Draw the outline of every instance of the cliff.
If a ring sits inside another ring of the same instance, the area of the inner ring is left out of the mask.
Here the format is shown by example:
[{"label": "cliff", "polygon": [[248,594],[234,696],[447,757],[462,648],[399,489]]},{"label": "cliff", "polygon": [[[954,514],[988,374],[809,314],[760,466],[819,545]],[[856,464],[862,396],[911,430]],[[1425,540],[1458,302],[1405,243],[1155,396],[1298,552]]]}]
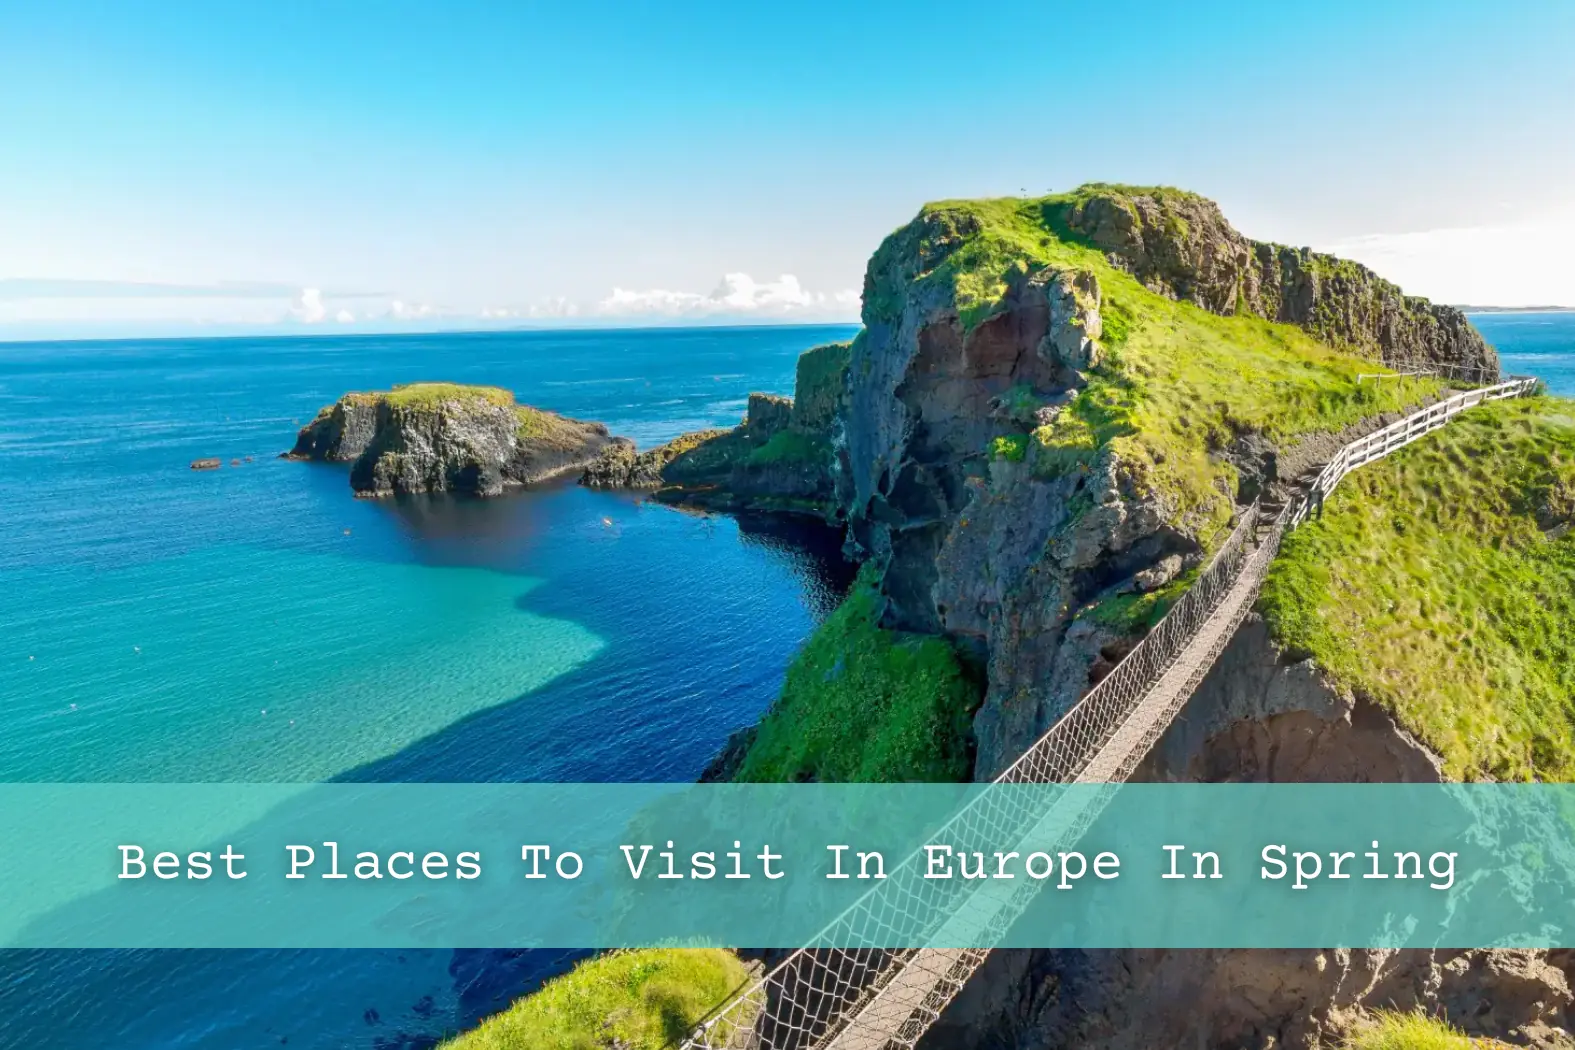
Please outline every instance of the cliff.
[{"label": "cliff", "polygon": [[[1567,715],[1575,681],[1575,402],[1545,398],[1489,405],[1347,479],[1318,518],[1288,536],[1259,603],[1133,779],[1150,781],[1359,782],[1441,782],[1460,779],[1570,779],[1575,737]],[[1566,951],[1345,949],[1317,951],[1042,951],[998,953],[922,1044],[929,1050],[1015,1045],[1116,1048],[1158,1045],[1326,1046],[1379,1009],[1420,1010],[1452,1019],[1470,1034],[1539,1047],[1568,1047],[1575,1014],[1575,956]]]},{"label": "cliff", "polygon": [[302,428],[288,458],[351,463],[351,485],[359,496],[379,496],[428,492],[448,492],[493,497],[509,486],[530,484],[586,468],[610,441],[607,428],[516,403],[512,394],[501,388],[420,382],[381,392],[347,394]]},{"label": "cliff", "polygon": [[1405,298],[1355,266],[1319,260],[1307,265],[1343,274],[1339,281],[1267,277],[1254,246],[1225,224],[1214,205],[1188,193],[1095,186],[1036,200],[954,201],[931,205],[884,242],[870,261],[864,291],[866,335],[852,346],[846,438],[853,543],[877,567],[886,626],[947,636],[987,669],[988,690],[975,721],[979,779],[993,775],[1050,725],[1174,600],[1227,529],[1238,506],[1273,481],[1300,444],[1435,395],[1433,379],[1357,382],[1381,354],[1426,352],[1462,365],[1497,368],[1492,352],[1455,312]]},{"label": "cliff", "polygon": [[[816,775],[865,776],[856,760],[836,757],[834,724],[864,742],[899,735],[900,706],[876,704],[836,720],[838,690],[879,668],[877,644],[947,644],[986,678],[970,734],[929,722],[932,734],[901,768],[912,777],[963,746],[975,748],[974,778],[991,778],[1118,661],[1187,586],[1242,504],[1319,464],[1341,442],[1443,392],[1434,379],[1357,382],[1379,362],[1429,361],[1495,374],[1497,357],[1456,311],[1409,297],[1356,264],[1249,241],[1232,230],[1212,203],[1178,191],[1088,187],[1037,201],[955,201],[928,206],[875,252],[865,280],[865,333],[851,347],[843,431],[850,544],[865,561],[866,594],[814,636],[765,722],[724,756],[735,777],[779,770],[779,755],[820,754]],[[926,1048],[1328,1045],[1377,1008],[1419,1006],[1464,1021],[1471,1032],[1559,1046],[1572,998],[1564,955],[1532,952],[1035,952],[998,952],[922,1043]],[[1282,568],[1282,590],[1240,634],[1140,774],[1148,779],[1433,779],[1494,760],[1461,752],[1414,715],[1431,697],[1406,705],[1352,686],[1354,654],[1363,653],[1372,679],[1388,675],[1358,625],[1342,621],[1341,603],[1366,586],[1376,609],[1404,594],[1416,549],[1397,550],[1391,580],[1355,553],[1368,515],[1348,521],[1348,572],[1309,588],[1307,570]],[[1449,496],[1437,469],[1373,499],[1411,508],[1393,532],[1436,538],[1441,527],[1470,532],[1484,549],[1508,533],[1529,541],[1526,518],[1447,522],[1479,505],[1527,507],[1540,535],[1555,535],[1568,513],[1566,484],[1548,463],[1575,463],[1544,436],[1541,449],[1505,448],[1505,457],[1543,466],[1492,490],[1496,458],[1467,474],[1479,487]],[[1416,609],[1451,608],[1491,565],[1463,559],[1444,593],[1414,599]],[[1420,628],[1429,641],[1385,643],[1421,671],[1456,634]],[[1513,756],[1558,754],[1526,722],[1552,721],[1553,704],[1508,733]],[[1465,629],[1485,661],[1504,658],[1509,638],[1488,639],[1478,614]],[[1546,552],[1516,570],[1544,598],[1552,592]],[[1564,636],[1562,599],[1526,629]],[[1442,720],[1466,726],[1483,705],[1455,703]],[[1473,451],[1451,447],[1439,455],[1457,464],[1484,458],[1480,433]],[[864,691],[900,697],[904,683],[885,675]],[[1337,643],[1307,625],[1344,625]],[[1540,668],[1575,666],[1560,648]]]},{"label": "cliff", "polygon": [[1247,239],[1229,225],[1214,202],[1195,194],[1169,188],[1085,187],[1064,213],[1065,229],[1100,249],[1150,289],[1173,298],[1188,300],[1221,315],[1245,314],[1298,325],[1328,342],[1395,362],[1437,362],[1490,371],[1497,369],[1496,355],[1458,309],[1410,296],[1358,263],[1325,254]]},{"label": "cliff", "polygon": [[657,499],[667,502],[727,510],[750,510],[807,514],[835,521],[841,517],[838,483],[843,473],[840,450],[849,343],[813,347],[798,358],[794,398],[757,393],[750,395],[746,417],[738,427],[692,432],[641,454],[627,441],[616,441],[586,472],[581,482],[595,487],[651,489]]}]

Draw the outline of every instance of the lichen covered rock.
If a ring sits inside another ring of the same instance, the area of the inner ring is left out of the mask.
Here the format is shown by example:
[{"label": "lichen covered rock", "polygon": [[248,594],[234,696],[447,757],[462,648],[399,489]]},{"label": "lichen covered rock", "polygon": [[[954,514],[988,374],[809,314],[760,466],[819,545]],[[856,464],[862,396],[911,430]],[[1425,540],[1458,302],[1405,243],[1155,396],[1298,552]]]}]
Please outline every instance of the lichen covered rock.
[{"label": "lichen covered rock", "polygon": [[391,391],[347,394],[303,428],[287,458],[351,463],[351,485],[358,495],[373,497],[401,494],[448,492],[480,496],[498,496],[506,487],[531,484],[583,469],[593,463],[611,439],[604,425],[579,421],[514,402],[513,394],[498,388],[431,383],[395,387]]}]

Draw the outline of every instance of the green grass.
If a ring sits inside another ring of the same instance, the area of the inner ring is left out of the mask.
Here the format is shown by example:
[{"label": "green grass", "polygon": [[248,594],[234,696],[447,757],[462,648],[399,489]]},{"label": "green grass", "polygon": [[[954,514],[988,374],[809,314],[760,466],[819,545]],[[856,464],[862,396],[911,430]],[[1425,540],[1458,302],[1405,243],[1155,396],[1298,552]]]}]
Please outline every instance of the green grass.
[{"label": "green grass", "polygon": [[435,382],[396,385],[391,390],[348,395],[353,398],[361,398],[384,402],[392,407],[419,411],[434,410],[444,403],[478,401],[501,407],[513,406],[516,400],[510,391],[498,387]]},{"label": "green grass", "polygon": [[762,721],[736,780],[748,782],[946,782],[966,780],[971,775],[971,716],[982,695],[948,643],[935,637],[906,635],[876,626],[876,594],[863,576],[847,599],[814,633],[790,665],[780,698]]},{"label": "green grass", "polygon": [[830,452],[829,446],[824,439],[808,435],[792,430],[782,430],[773,435],[764,443],[750,452],[745,462],[754,466],[764,466],[782,463],[821,463],[828,459]]},{"label": "green grass", "polygon": [[1478,1044],[1442,1019],[1430,1017],[1421,1012],[1378,1011],[1371,1020],[1357,1024],[1341,1043],[1342,1050],[1472,1050]]},{"label": "green grass", "polygon": [[1015,462],[1022,462],[1026,456],[1029,440],[1027,436],[1013,434],[999,436],[993,439],[990,448],[990,454],[992,458]]},{"label": "green grass", "polygon": [[1212,534],[1230,515],[1235,471],[1216,454],[1240,433],[1256,430],[1278,444],[1310,432],[1336,430],[1375,414],[1413,405],[1440,385],[1429,378],[1357,385],[1357,373],[1374,370],[1374,361],[1332,348],[1301,329],[1248,316],[1223,317],[1151,292],[1072,233],[1065,220],[1068,209],[1095,195],[1187,194],[1167,187],[1140,188],[1093,185],[1045,198],[948,201],[927,205],[913,223],[889,237],[872,260],[866,291],[866,321],[894,323],[904,302],[936,288],[953,299],[965,330],[976,328],[998,312],[1010,282],[1046,267],[1092,272],[1101,284],[1104,360],[1088,377],[1088,386],[1049,424],[1035,429],[1026,455],[1037,477],[1089,470],[1104,454],[1118,455],[1141,488],[1162,495],[1171,508],[1171,523],[1195,534]]},{"label": "green grass", "polygon": [[473,1030],[441,1044],[444,1050],[659,1050],[681,1040],[709,1012],[739,990],[749,978],[748,970],[732,952],[718,949],[651,949],[613,952],[588,960]]},{"label": "green grass", "polygon": [[1383,706],[1443,758],[1448,775],[1462,779],[1575,781],[1575,532],[1558,537],[1557,524],[1575,517],[1575,401],[1541,398],[1498,403],[1473,410],[1413,445],[1346,478],[1327,503],[1324,515],[1288,536],[1259,602],[1276,638],[1295,652],[1312,655],[1332,676]]},{"label": "green grass", "polygon": [[1114,595],[1100,602],[1090,613],[1093,620],[1123,636],[1131,637],[1146,634],[1190,588],[1199,573],[1197,569],[1179,576],[1169,583],[1150,592]]}]

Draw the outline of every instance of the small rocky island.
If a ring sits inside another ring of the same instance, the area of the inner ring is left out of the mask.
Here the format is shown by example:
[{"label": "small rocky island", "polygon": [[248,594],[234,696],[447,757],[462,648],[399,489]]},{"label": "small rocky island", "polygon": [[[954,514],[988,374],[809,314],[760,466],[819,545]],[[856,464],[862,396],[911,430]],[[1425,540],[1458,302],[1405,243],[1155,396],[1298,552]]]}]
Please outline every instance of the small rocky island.
[{"label": "small rocky island", "polygon": [[497,387],[418,382],[379,392],[350,393],[322,409],[314,420],[301,429],[288,459],[352,463],[350,483],[358,496],[375,497],[404,494],[447,492],[479,496],[497,496],[507,487],[531,484],[582,471],[598,458],[611,439],[605,425],[573,419],[516,402],[513,393]]}]

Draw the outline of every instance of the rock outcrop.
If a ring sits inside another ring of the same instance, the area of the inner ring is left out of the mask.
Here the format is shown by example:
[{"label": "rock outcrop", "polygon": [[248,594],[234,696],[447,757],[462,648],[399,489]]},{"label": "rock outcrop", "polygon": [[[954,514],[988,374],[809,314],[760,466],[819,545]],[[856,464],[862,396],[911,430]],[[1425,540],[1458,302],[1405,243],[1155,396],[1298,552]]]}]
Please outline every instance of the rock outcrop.
[{"label": "rock outcrop", "polygon": [[[930,207],[884,242],[869,263],[864,290],[866,332],[851,348],[844,428],[851,545],[878,568],[886,626],[947,636],[987,667],[989,690],[975,720],[979,780],[1002,770],[1123,655],[1226,528],[1233,506],[1251,501],[1291,452],[1234,419],[1227,405],[1207,427],[1196,426],[1196,416],[1212,411],[1206,370],[1170,390],[1201,403],[1166,403],[1146,420],[1137,415],[1146,376],[1104,360],[1136,324],[1146,324],[1147,354],[1173,323],[1181,333],[1158,367],[1185,370],[1194,338],[1216,339],[1216,361],[1251,372],[1256,353],[1291,353],[1272,332],[1216,321],[1194,322],[1156,298],[1187,300],[1219,316],[1247,313],[1300,326],[1323,342],[1362,356],[1425,360],[1496,372],[1497,356],[1457,311],[1408,296],[1355,263],[1251,242],[1231,228],[1211,201],[1179,191],[1094,186],[1038,202],[956,202]],[[1342,425],[1365,410],[1353,377],[1323,380],[1329,398],[1349,401]],[[1121,302],[1112,301],[1109,282],[1121,282]],[[1098,400],[1078,399],[1098,381]]]},{"label": "rock outcrop", "polygon": [[642,453],[620,439],[609,445],[581,479],[584,484],[597,487],[646,489],[665,502],[728,510],[752,510],[808,514],[834,521],[843,516],[839,485],[843,472],[840,447],[849,344],[830,344],[808,351],[799,358],[794,398],[758,393],[749,395],[746,417],[738,427],[693,432]]},{"label": "rock outcrop", "polygon": [[[1575,957],[1571,953],[1508,949],[1330,949],[1326,950],[1025,950],[996,952],[921,1044],[922,1050],[980,1050],[1005,1046],[1049,1050],[1138,1050],[1152,1046],[1265,1047],[1307,1050],[1336,1045],[1352,1024],[1373,1009],[1421,1010],[1443,1015],[1472,1034],[1548,1049],[1575,1046],[1568,1032],[1575,1015]],[[1330,681],[1316,666],[1274,644],[1262,619],[1250,617],[1133,779],[1198,782],[1442,782],[1442,762],[1380,708]]]},{"label": "rock outcrop", "polygon": [[[870,263],[864,292],[866,334],[852,349],[845,428],[851,545],[874,566],[888,626],[948,636],[987,668],[988,692],[975,718],[976,779],[988,779],[1010,762],[1129,650],[1145,624],[1113,613],[1185,585],[1221,524],[1196,511],[1198,490],[1166,483],[1163,460],[1122,437],[1137,425],[1108,426],[1103,435],[1068,428],[1068,407],[1104,368],[1109,333],[1130,323],[1135,289],[1117,312],[1096,266],[1080,263],[1075,247],[1093,247],[1152,294],[1190,302],[1222,317],[1243,314],[1297,325],[1328,344],[1383,361],[1428,361],[1496,372],[1497,357],[1457,311],[1410,297],[1355,263],[1247,240],[1230,227],[1210,201],[1178,192],[1089,187],[1065,197],[1013,206],[935,206],[887,239]],[[1470,1031],[1537,1045],[1559,1046],[1572,998],[1568,960],[1558,953],[1328,951],[1289,952],[998,951],[925,1039],[925,1048],[1131,1048],[1157,1046],[1327,1047],[1365,1009],[1419,1006],[1443,1011]],[[1249,622],[1139,774],[1150,779],[1438,780],[1440,762],[1379,708],[1337,688],[1311,666],[1275,650],[1261,621]],[[1208,461],[1229,464],[1230,498],[1243,504],[1317,454],[1317,428],[1279,447],[1260,433],[1226,427],[1208,438]]]},{"label": "rock outcrop", "polygon": [[889,627],[950,636],[988,666],[989,692],[976,720],[979,779],[987,779],[1006,765],[1089,687],[1089,666],[1120,634],[1078,614],[1094,595],[1173,558],[1194,565],[1202,549],[1197,536],[1175,525],[1177,507],[1130,464],[1108,453],[1065,473],[1046,474],[1022,450],[1024,428],[1051,421],[1084,384],[1083,373],[1099,359],[1101,289],[1093,273],[1048,268],[1015,274],[994,313],[972,328],[965,325],[950,290],[918,280],[962,242],[957,226],[944,215],[924,216],[889,238],[871,262],[865,300],[893,302],[897,290],[908,289],[895,313],[866,310],[867,337],[853,345],[847,435],[853,541],[880,569]]},{"label": "rock outcrop", "polygon": [[1470,1034],[1548,1050],[1566,1050],[1575,1044],[1569,1033],[1572,975],[1575,965],[1569,954],[1520,950],[1328,950],[1308,951],[1035,950],[995,952],[919,1045],[922,1050],[1148,1050],[1155,1047],[1251,1048],[1255,1050],[1318,1050],[1343,1045],[1342,1035],[1371,1010],[1420,1010],[1447,1018]]},{"label": "rock outcrop", "polygon": [[1390,362],[1435,362],[1497,372],[1497,356],[1458,309],[1408,295],[1361,264],[1320,253],[1246,238],[1230,225],[1214,202],[1192,193],[1166,188],[1087,187],[1083,197],[1065,211],[1069,230],[1097,246],[1151,289],[1174,298],[1185,299],[1221,315],[1244,314],[1299,325],[1334,345],[1352,347]]},{"label": "rock outcrop", "polygon": [[322,410],[312,422],[302,428],[288,458],[351,463],[351,486],[361,496],[448,492],[479,496],[498,496],[506,487],[531,484],[582,470],[594,462],[611,440],[603,424],[583,422],[516,403],[512,394],[500,388],[431,383],[402,386],[383,392],[349,394]]}]

